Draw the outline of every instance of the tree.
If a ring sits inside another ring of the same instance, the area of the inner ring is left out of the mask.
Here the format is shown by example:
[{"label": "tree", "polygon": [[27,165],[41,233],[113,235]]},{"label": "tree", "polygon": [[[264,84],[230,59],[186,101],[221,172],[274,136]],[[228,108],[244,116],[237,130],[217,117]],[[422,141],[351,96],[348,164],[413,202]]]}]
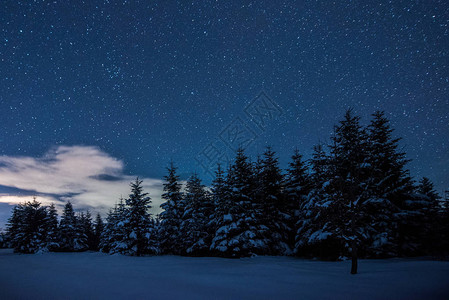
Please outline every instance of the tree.
[{"label": "tree", "polygon": [[17,205],[13,210],[13,214],[9,220],[8,225],[8,232],[15,252],[26,253],[35,253],[41,250],[46,250],[46,233],[45,229],[47,214],[45,207],[41,206],[41,203],[37,201],[34,196],[33,201]]},{"label": "tree", "polygon": [[181,230],[183,237],[183,253],[190,255],[205,255],[210,245],[209,216],[212,214],[213,208],[210,197],[200,179],[195,172],[188,180],[186,186],[186,190],[184,200],[184,212],[181,225]]},{"label": "tree", "polygon": [[339,125],[335,127],[335,134],[332,139],[333,143],[330,147],[331,149],[333,169],[333,179],[331,184],[334,188],[332,197],[336,200],[331,203],[330,207],[338,213],[338,218],[334,218],[329,225],[333,227],[333,231],[343,243],[344,249],[349,246],[352,259],[352,263],[351,274],[357,274],[357,268],[358,248],[367,234],[366,224],[360,224],[359,221],[363,218],[365,213],[364,208],[365,201],[369,198],[368,190],[369,186],[368,179],[369,178],[368,171],[369,164],[368,157],[367,137],[365,129],[360,125],[360,117],[354,115],[352,109],[346,111],[344,118]]},{"label": "tree", "polygon": [[20,232],[22,223],[23,205],[24,204],[19,204],[15,206],[14,206],[12,210],[12,214],[8,220],[6,227],[6,235],[7,235],[12,247],[14,248],[17,243],[17,238]]},{"label": "tree", "polygon": [[183,201],[183,196],[181,191],[181,185],[179,182],[179,177],[176,173],[176,168],[172,161],[167,169],[168,173],[165,177],[165,181],[163,190],[162,199],[166,201],[160,205],[163,210],[160,215],[161,222],[160,227],[160,240],[161,250],[163,253],[180,254],[182,248],[181,225],[182,217],[184,212]]},{"label": "tree", "polygon": [[295,246],[296,240],[301,238],[296,236],[298,223],[300,221],[302,222],[307,216],[302,211],[305,205],[307,198],[312,186],[311,184],[307,166],[302,160],[302,156],[296,148],[289,163],[283,183],[283,194],[280,211],[283,220],[287,227],[288,239],[288,243],[297,255],[298,252]]},{"label": "tree", "polygon": [[298,227],[296,249],[297,253],[309,251],[311,255],[331,259],[335,259],[341,256],[350,255],[353,262],[351,272],[353,274],[357,273],[357,260],[359,248],[363,243],[368,231],[364,223],[359,221],[365,217],[364,204],[369,197],[368,188],[369,179],[368,170],[369,169],[366,131],[360,124],[360,118],[354,114],[351,110],[347,110],[342,121],[335,128],[335,132],[330,147],[330,156],[326,155],[320,146],[315,148],[314,156],[311,162],[312,168],[312,179],[314,185],[308,197],[301,209],[302,220],[298,221]]},{"label": "tree", "polygon": [[91,214],[89,210],[88,210],[84,213],[83,211],[80,215],[78,219],[78,226],[77,226],[79,233],[79,235],[86,239],[87,249],[91,250],[95,250],[95,244],[94,246],[95,240],[94,231]]},{"label": "tree", "polygon": [[58,216],[54,203],[51,203],[47,210],[47,214],[45,224],[45,231],[47,232],[46,243],[47,241],[47,246],[46,246],[48,250],[53,251],[57,250],[59,247],[59,239],[58,220]]},{"label": "tree", "polygon": [[230,257],[241,257],[267,253],[269,248],[269,241],[266,237],[266,232],[268,228],[258,223],[260,212],[259,206],[253,200],[254,179],[252,167],[242,148],[239,148],[234,162],[231,166],[227,176],[227,182],[229,186],[229,204],[226,211],[222,218],[218,220],[218,228],[214,235],[211,246],[212,252],[219,256]]},{"label": "tree", "polygon": [[[408,252],[407,248],[408,222],[408,209],[406,203],[414,196],[410,196],[414,189],[409,172],[406,168],[406,164],[410,161],[405,158],[405,153],[399,150],[399,144],[400,138],[393,138],[393,130],[383,111],[377,111],[372,115],[373,117],[370,124],[367,128],[369,145],[368,145],[371,182],[370,186],[371,198],[367,203],[367,215],[371,216],[371,220],[365,221],[373,224],[373,230],[367,246],[368,255],[378,257],[391,256],[395,256],[404,252]],[[376,219],[372,218],[376,215]]]},{"label": "tree", "polygon": [[310,181],[311,183],[309,192],[299,207],[299,216],[296,226],[297,230],[295,240],[295,251],[296,255],[318,257],[328,259],[336,259],[340,255],[339,250],[340,245],[338,240],[334,235],[332,228],[327,222],[335,218],[334,213],[329,207],[333,200],[331,197],[330,184],[332,177],[331,171],[330,158],[324,150],[322,144],[318,144],[313,147],[312,157],[309,162],[311,168]]},{"label": "tree", "polygon": [[413,190],[413,186],[409,172],[405,166],[411,160],[407,160],[404,152],[399,151],[399,144],[400,138],[393,138],[392,134],[393,130],[383,111],[376,111],[370,124],[367,128],[369,144],[368,143],[369,159],[369,163],[372,169],[371,171],[372,183],[371,188],[374,195],[379,198],[385,198],[391,201],[395,206],[401,206],[405,196]]},{"label": "tree", "polygon": [[113,254],[113,253],[120,252],[123,247],[120,247],[122,241],[123,241],[125,233],[124,230],[125,210],[124,209],[124,199],[121,197],[118,203],[111,209],[109,211],[106,218],[106,224],[103,231],[101,235],[100,244],[100,251]]},{"label": "tree", "polygon": [[87,249],[87,239],[82,233],[79,227],[78,221],[72,206],[70,200],[64,207],[63,214],[62,214],[59,228],[60,238],[60,244],[59,251],[82,251]]},{"label": "tree", "polygon": [[142,181],[137,178],[134,182],[131,183],[131,193],[126,201],[127,206],[125,228],[126,233],[124,243],[127,243],[126,252],[127,254],[140,256],[149,253],[153,254],[157,253],[156,245],[154,240],[152,226],[150,210],[151,206],[151,199],[148,194],[143,192]]},{"label": "tree", "polygon": [[406,217],[407,240],[408,244],[406,249],[411,250],[411,255],[434,254],[436,250],[441,252],[442,243],[441,238],[445,233],[441,230],[441,223],[439,202],[440,198],[439,194],[435,190],[433,184],[428,177],[423,177],[419,182],[416,188],[416,193],[410,196],[405,205],[407,214]]},{"label": "tree", "polygon": [[101,237],[104,230],[104,224],[100,214],[98,212],[97,214],[95,223],[94,236],[93,250],[97,251],[100,249],[101,241]]},{"label": "tree", "polygon": [[257,173],[256,180],[258,188],[256,184],[257,197],[254,197],[256,209],[261,212],[257,215],[260,228],[268,228],[264,235],[269,240],[270,248],[266,254],[278,255],[292,252],[289,246],[289,234],[292,229],[289,225],[289,217],[286,213],[282,197],[282,188],[283,176],[279,167],[279,163],[275,153],[271,147],[267,147],[260,162],[260,171]]},{"label": "tree", "polygon": [[229,209],[229,189],[226,181],[225,174],[220,164],[218,164],[215,172],[215,176],[212,182],[211,187],[211,198],[212,204],[214,208],[213,212],[210,216],[209,222],[210,224],[210,234],[213,235],[218,228],[219,222],[227,212]]}]

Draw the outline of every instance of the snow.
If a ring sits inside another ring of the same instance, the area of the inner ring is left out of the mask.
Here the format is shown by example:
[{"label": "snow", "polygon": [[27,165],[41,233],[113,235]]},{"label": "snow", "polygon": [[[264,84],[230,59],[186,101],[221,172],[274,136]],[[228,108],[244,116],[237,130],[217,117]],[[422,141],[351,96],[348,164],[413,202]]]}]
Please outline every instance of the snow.
[{"label": "snow", "polygon": [[227,214],[223,216],[223,221],[232,221],[232,215],[231,214]]},{"label": "snow", "polygon": [[434,261],[423,259],[363,260],[359,262],[360,274],[349,275],[350,261],[328,262],[306,260],[289,257],[258,257],[241,259],[199,258],[173,256],[131,257],[90,252],[78,253],[48,253],[32,255],[13,254],[11,250],[0,250],[0,299],[199,299],[449,299],[449,262]]},{"label": "snow", "polygon": [[321,230],[319,230],[311,234],[311,236],[309,238],[309,243],[312,243],[316,241],[319,241],[327,239],[330,236],[332,236],[332,233],[330,232],[324,232]]}]

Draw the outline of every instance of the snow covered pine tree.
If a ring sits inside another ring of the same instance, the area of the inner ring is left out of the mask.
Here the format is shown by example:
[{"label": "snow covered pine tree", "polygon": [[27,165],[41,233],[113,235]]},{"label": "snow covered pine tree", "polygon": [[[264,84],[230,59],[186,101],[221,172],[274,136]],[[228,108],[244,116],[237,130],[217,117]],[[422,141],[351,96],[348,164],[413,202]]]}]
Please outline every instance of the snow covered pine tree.
[{"label": "snow covered pine tree", "polygon": [[172,161],[167,169],[168,173],[165,177],[165,181],[163,190],[162,199],[166,201],[160,205],[163,210],[160,214],[161,223],[159,227],[160,229],[159,235],[161,251],[167,254],[181,254],[183,248],[184,248],[181,235],[181,223],[184,212],[183,201],[183,196],[181,191],[181,184],[178,182],[179,178],[176,174],[176,168]]}]

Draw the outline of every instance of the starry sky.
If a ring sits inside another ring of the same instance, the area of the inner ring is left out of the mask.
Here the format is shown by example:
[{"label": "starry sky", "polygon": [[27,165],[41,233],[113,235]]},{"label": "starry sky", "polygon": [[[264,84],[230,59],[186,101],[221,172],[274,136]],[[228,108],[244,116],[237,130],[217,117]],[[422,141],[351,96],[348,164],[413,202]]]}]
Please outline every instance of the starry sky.
[{"label": "starry sky", "polygon": [[183,180],[196,170],[209,183],[212,164],[220,160],[225,161],[232,155],[236,140],[245,146],[252,157],[271,144],[280,156],[281,167],[285,167],[295,146],[308,158],[315,143],[328,141],[334,126],[351,106],[367,125],[374,110],[385,110],[398,136],[402,137],[401,146],[413,161],[408,165],[414,177],[426,176],[433,180],[438,191],[449,188],[449,71],[449,4],[445,1],[203,1],[5,1],[0,4],[0,209],[0,228],[11,211],[11,205],[35,195],[44,203],[54,201],[60,204],[71,199],[76,207],[102,211],[113,205],[121,195],[127,196],[129,180],[140,175],[154,200],[158,204],[162,178],[169,160],[175,161]]}]

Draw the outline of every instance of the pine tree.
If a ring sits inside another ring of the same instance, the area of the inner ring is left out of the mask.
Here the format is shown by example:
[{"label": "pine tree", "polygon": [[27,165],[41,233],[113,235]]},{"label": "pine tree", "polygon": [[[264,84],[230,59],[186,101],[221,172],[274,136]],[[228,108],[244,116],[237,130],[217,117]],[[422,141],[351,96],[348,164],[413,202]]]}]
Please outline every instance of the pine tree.
[{"label": "pine tree", "polygon": [[335,237],[340,240],[343,247],[343,254],[349,250],[352,258],[352,265],[351,274],[357,274],[357,260],[359,248],[368,233],[369,229],[359,223],[366,215],[364,208],[365,201],[369,199],[369,184],[368,180],[369,176],[369,159],[366,130],[360,125],[360,117],[354,115],[351,109],[346,111],[345,117],[336,128],[331,147],[333,174],[333,180],[331,184],[334,188],[332,196],[335,200],[330,203],[329,208],[336,213],[327,226],[331,228]]},{"label": "pine tree", "polygon": [[104,224],[100,214],[98,212],[97,214],[95,224],[94,235],[93,250],[97,251],[100,249],[101,241],[101,237],[104,230]]},{"label": "pine tree", "polygon": [[128,222],[127,215],[127,209],[123,198],[121,197],[118,204],[114,208],[111,215],[108,218],[108,222],[106,226],[105,236],[107,236],[107,241],[105,249],[109,247],[109,254],[122,253],[127,253],[128,246],[126,242],[127,236],[126,223]]},{"label": "pine tree", "polygon": [[232,257],[237,257],[250,256],[256,254],[263,254],[269,252],[269,241],[266,237],[266,231],[269,229],[259,223],[260,209],[252,197],[254,192],[254,179],[252,167],[242,148],[237,151],[236,158],[229,171],[227,177],[227,182],[229,186],[229,206],[225,214],[218,222],[217,230],[212,241],[211,248],[212,252],[219,256]]},{"label": "pine tree", "polygon": [[46,237],[47,246],[46,246],[49,251],[56,251],[59,247],[59,241],[58,220],[58,216],[54,203],[51,203],[47,210],[47,213],[45,225],[45,230],[47,233],[47,239]]},{"label": "pine tree", "polygon": [[213,212],[210,216],[209,222],[210,224],[210,234],[213,235],[218,228],[219,222],[227,212],[229,208],[229,191],[226,180],[224,171],[219,163],[215,172],[215,176],[212,182],[211,187],[211,198],[212,204],[214,208]]},{"label": "pine tree", "polygon": [[420,181],[417,190],[420,194],[427,196],[430,202],[433,209],[437,210],[439,205],[438,201],[442,198],[441,197],[435,190],[434,185],[430,179],[426,177],[423,177]]},{"label": "pine tree", "polygon": [[332,218],[334,218],[333,213],[328,207],[332,200],[330,196],[330,184],[331,176],[330,158],[324,150],[322,144],[318,144],[313,147],[313,154],[310,160],[311,172],[310,178],[311,182],[310,191],[304,201],[299,207],[299,215],[295,240],[295,251],[296,255],[318,257],[329,259],[335,259],[339,255],[338,250],[339,248],[338,241],[332,237],[333,232],[326,222]]},{"label": "pine tree", "polygon": [[368,127],[369,153],[369,160],[371,176],[371,183],[370,188],[372,196],[366,207],[367,214],[372,217],[377,216],[365,221],[373,224],[373,232],[370,236],[367,248],[368,255],[380,257],[387,256],[394,256],[408,251],[407,240],[408,209],[406,203],[412,198],[413,186],[409,173],[405,166],[410,161],[405,158],[405,153],[398,150],[400,138],[393,138],[393,130],[390,125],[389,120],[385,117],[385,113],[379,110],[373,114],[373,119]]},{"label": "pine tree", "polygon": [[181,185],[179,182],[179,176],[176,175],[176,168],[172,161],[167,169],[168,173],[169,174],[164,177],[166,182],[164,184],[162,199],[166,201],[160,207],[164,210],[160,215],[161,222],[159,235],[161,250],[163,253],[176,254],[180,254],[182,250],[181,224],[183,213],[184,215],[183,196],[181,191]]},{"label": "pine tree", "polygon": [[60,238],[59,237],[60,243],[59,251],[82,251],[87,250],[87,238],[83,235],[81,226],[79,221],[74,212],[73,207],[70,201],[64,206],[63,214],[62,214],[59,228]]},{"label": "pine tree", "polygon": [[209,217],[212,213],[213,209],[210,197],[200,179],[195,172],[188,180],[186,186],[186,190],[184,200],[184,212],[181,225],[181,230],[184,244],[183,251],[185,254],[197,256],[198,255],[205,255],[209,249],[210,243]]},{"label": "pine tree", "polygon": [[314,186],[307,200],[301,209],[304,219],[299,222],[296,247],[298,252],[304,249],[314,256],[335,259],[343,255],[352,255],[353,263],[351,273],[355,274],[357,270],[358,249],[366,236],[367,230],[360,221],[365,216],[364,203],[369,197],[368,188],[368,160],[367,137],[365,129],[360,125],[360,118],[354,115],[352,110],[347,110],[343,119],[336,128],[330,147],[330,156],[326,158],[321,149],[316,149],[312,163],[312,177],[314,181]]},{"label": "pine tree", "polygon": [[99,249],[101,252],[110,253],[113,247],[113,243],[115,242],[115,230],[118,217],[117,216],[117,205],[114,206],[114,207],[110,209],[107,215],[106,219],[106,223],[102,232],[101,233],[100,240]]},{"label": "pine tree", "polygon": [[8,233],[11,239],[15,252],[26,253],[35,253],[42,250],[46,250],[46,233],[45,229],[47,213],[45,207],[41,206],[41,203],[37,201],[34,196],[33,201],[17,205],[13,212],[13,216],[9,219],[8,228]]},{"label": "pine tree", "polygon": [[79,223],[78,228],[80,232],[79,234],[85,238],[87,246],[87,249],[91,250],[95,250],[95,244],[94,246],[95,240],[94,231],[91,214],[89,210],[88,209],[85,213],[81,213],[79,220]]},{"label": "pine tree", "polygon": [[143,192],[142,181],[137,178],[136,181],[131,183],[131,193],[126,201],[127,208],[126,213],[126,224],[125,222],[126,237],[124,241],[127,245],[126,254],[135,255],[139,256],[150,253],[153,254],[157,253],[156,245],[154,239],[151,218],[149,211],[151,207],[151,199],[148,194]]},{"label": "pine tree", "polygon": [[295,249],[296,239],[301,239],[296,236],[298,226],[300,226],[299,221],[305,220],[306,216],[302,211],[306,204],[307,198],[312,186],[309,177],[307,165],[303,161],[302,156],[296,148],[287,169],[285,178],[283,182],[283,194],[280,211],[285,223],[287,227],[286,231],[288,234],[288,244],[295,253],[298,254],[296,247]]},{"label": "pine tree", "polygon": [[11,247],[15,248],[17,244],[17,238],[20,232],[21,227],[22,223],[23,205],[24,204],[18,204],[13,207],[11,216],[8,220],[6,227],[6,234],[8,237],[9,242],[10,240]]},{"label": "pine tree", "polygon": [[408,255],[414,255],[435,254],[435,250],[441,251],[441,241],[440,241],[442,233],[439,229],[440,229],[439,201],[440,197],[434,189],[434,186],[428,177],[423,177],[416,187],[416,193],[410,195],[408,200],[405,203],[405,223],[403,227],[405,230],[405,241],[406,239],[405,249]]},{"label": "pine tree", "polygon": [[260,162],[261,167],[256,178],[259,186],[256,190],[259,190],[259,197],[255,198],[257,207],[260,211],[258,218],[262,228],[268,228],[264,235],[270,242],[270,249],[265,254],[270,254],[274,255],[287,254],[291,253],[291,249],[289,245],[289,236],[292,229],[289,225],[289,220],[290,216],[285,213],[282,196],[282,188],[283,176],[279,167],[279,163],[275,153],[271,147],[267,147]]},{"label": "pine tree", "polygon": [[377,111],[373,114],[373,118],[367,129],[369,142],[369,163],[372,168],[371,173],[373,180],[371,187],[375,196],[379,198],[385,198],[393,202],[394,205],[399,206],[405,195],[413,190],[411,179],[408,171],[405,166],[410,161],[405,158],[405,153],[398,150],[400,138],[392,138],[393,131],[383,111]]}]

